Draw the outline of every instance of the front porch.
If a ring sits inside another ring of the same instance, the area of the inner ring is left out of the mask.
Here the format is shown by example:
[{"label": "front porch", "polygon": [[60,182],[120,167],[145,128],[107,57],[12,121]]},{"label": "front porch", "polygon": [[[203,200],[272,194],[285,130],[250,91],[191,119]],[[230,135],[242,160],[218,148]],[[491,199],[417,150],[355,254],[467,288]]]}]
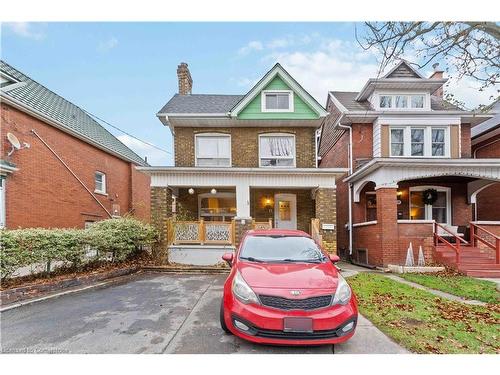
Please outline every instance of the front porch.
[{"label": "front porch", "polygon": [[223,253],[236,248],[247,230],[276,228],[285,229],[298,229],[310,234],[329,252],[336,252],[336,200],[335,177],[340,173],[336,170],[305,168],[286,169],[214,168],[161,168],[158,172],[152,173],[152,209],[154,222],[162,231],[164,247],[168,248],[170,262],[186,257],[186,251],[191,253],[189,264],[196,264],[210,252],[214,254],[210,259],[211,264],[218,263]]},{"label": "front porch", "polygon": [[463,165],[459,167],[449,160],[443,160],[429,168],[425,161],[420,164],[416,161],[395,161],[391,160],[365,174],[355,174],[346,180],[351,181],[353,192],[352,215],[352,254],[342,254],[358,263],[376,266],[386,266],[390,264],[404,264],[406,260],[407,250],[411,242],[416,262],[421,246],[427,264],[439,263],[454,267],[464,271],[474,270],[476,274],[487,274],[482,270],[489,270],[495,273],[500,272],[499,260],[500,244],[500,221],[488,223],[488,227],[474,222],[474,197],[481,188],[497,180],[500,175],[499,167],[484,169],[476,168],[469,170]]}]

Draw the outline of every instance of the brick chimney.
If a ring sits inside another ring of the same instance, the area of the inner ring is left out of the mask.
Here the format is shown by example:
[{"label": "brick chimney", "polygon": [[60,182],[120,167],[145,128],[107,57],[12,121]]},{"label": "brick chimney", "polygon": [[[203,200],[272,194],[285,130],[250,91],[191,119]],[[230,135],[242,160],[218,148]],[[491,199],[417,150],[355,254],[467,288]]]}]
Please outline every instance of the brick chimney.
[{"label": "brick chimney", "polygon": [[[443,72],[443,70],[439,68],[439,63],[434,63],[433,66],[434,71],[429,78],[430,79],[438,79],[436,80],[443,79],[444,70]],[[443,98],[443,88],[442,86],[434,92],[433,95],[439,97],[439,98]]]},{"label": "brick chimney", "polygon": [[182,62],[178,65],[177,72],[178,79],[179,93],[181,95],[190,95],[192,92],[192,86],[193,82],[187,63]]}]

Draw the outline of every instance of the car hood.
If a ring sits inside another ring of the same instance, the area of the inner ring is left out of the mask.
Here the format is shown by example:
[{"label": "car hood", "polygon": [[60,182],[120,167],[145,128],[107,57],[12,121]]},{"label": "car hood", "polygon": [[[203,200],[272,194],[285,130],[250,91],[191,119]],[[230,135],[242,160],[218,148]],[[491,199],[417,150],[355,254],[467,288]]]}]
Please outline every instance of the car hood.
[{"label": "car hood", "polygon": [[253,288],[294,289],[322,289],[335,290],[338,282],[338,271],[332,263],[328,262],[315,264],[307,263],[263,263],[241,262],[238,268],[242,276],[249,286]]}]

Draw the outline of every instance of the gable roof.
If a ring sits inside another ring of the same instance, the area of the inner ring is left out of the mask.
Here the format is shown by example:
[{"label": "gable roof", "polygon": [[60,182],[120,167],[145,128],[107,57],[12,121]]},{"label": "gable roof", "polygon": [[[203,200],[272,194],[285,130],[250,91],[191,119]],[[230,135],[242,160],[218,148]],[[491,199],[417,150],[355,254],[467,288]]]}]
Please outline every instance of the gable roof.
[{"label": "gable roof", "polygon": [[136,164],[144,166],[148,165],[144,160],[119,140],[82,109],[25,75],[2,60],[0,60],[0,71],[18,81],[17,87],[5,86],[0,89],[2,98],[16,106],[29,111],[46,121],[50,121],[53,125],[95,146],[120,158]]},{"label": "gable roof", "polygon": [[401,60],[398,64],[391,69],[387,74],[382,77],[384,78],[424,78],[420,73],[407,62],[405,60]]},{"label": "gable roof", "polygon": [[158,114],[184,114],[188,113],[207,114],[227,114],[245,95],[230,95],[208,94],[197,94],[183,95],[175,94],[161,109]]},{"label": "gable roof", "polygon": [[285,83],[291,89],[315,112],[317,113],[319,117],[323,117],[327,115],[327,111],[278,63],[276,63],[250,90],[231,110],[231,116],[236,117],[246,106],[252,100],[278,75]]}]

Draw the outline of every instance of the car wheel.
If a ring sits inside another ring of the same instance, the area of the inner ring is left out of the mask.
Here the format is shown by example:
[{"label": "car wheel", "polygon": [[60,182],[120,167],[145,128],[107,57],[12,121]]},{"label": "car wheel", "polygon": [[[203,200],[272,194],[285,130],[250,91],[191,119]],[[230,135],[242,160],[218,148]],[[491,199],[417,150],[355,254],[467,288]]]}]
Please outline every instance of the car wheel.
[{"label": "car wheel", "polygon": [[225,322],[224,315],[223,299],[220,306],[220,323],[221,327],[227,334],[231,334],[231,332],[228,328]]}]

